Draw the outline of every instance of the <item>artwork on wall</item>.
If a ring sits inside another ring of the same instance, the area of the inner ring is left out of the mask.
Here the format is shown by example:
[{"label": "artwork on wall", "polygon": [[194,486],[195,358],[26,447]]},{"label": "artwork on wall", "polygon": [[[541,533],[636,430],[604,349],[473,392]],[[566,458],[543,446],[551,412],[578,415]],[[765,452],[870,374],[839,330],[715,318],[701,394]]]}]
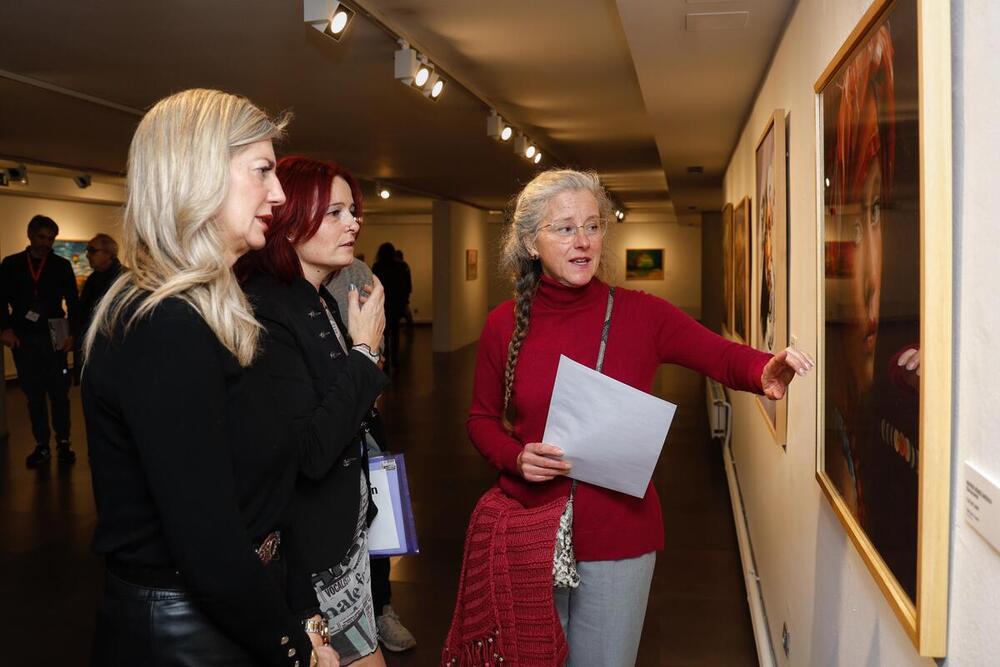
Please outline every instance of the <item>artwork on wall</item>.
[{"label": "artwork on wall", "polygon": [[741,342],[749,341],[750,301],[751,276],[750,271],[751,228],[750,223],[751,201],[749,197],[744,197],[735,207],[733,217],[733,279],[734,283],[733,304],[733,328],[730,333]]},{"label": "artwork on wall", "polygon": [[626,249],[626,280],[664,280],[663,249]]},{"label": "artwork on wall", "polygon": [[[755,149],[755,191],[757,204],[753,222],[751,325],[751,345],[759,350],[774,354],[788,346],[788,283],[786,195],[787,191],[785,111],[780,109],[773,113]],[[759,395],[756,399],[775,442],[783,447],[786,443],[787,400],[774,401]]]},{"label": "artwork on wall", "polygon": [[820,341],[817,479],[845,529],[922,656],[944,656],[947,628],[951,423],[951,219],[950,22],[948,4],[930,0],[876,0],[816,84],[819,146],[818,160],[819,322]]},{"label": "artwork on wall", "polygon": [[57,255],[66,259],[71,262],[76,280],[78,292],[82,290],[84,284],[87,278],[91,273],[92,269],[86,257],[86,249],[89,241],[56,239],[53,245],[53,252]]},{"label": "artwork on wall", "polygon": [[478,275],[478,249],[466,249],[466,281],[473,281],[477,279]]},{"label": "artwork on wall", "polygon": [[722,211],[723,247],[722,251],[723,265],[723,283],[724,297],[723,301],[725,309],[724,320],[725,329],[730,334],[734,331],[733,314],[733,288],[734,284],[733,271],[733,207],[731,203],[727,203]]}]

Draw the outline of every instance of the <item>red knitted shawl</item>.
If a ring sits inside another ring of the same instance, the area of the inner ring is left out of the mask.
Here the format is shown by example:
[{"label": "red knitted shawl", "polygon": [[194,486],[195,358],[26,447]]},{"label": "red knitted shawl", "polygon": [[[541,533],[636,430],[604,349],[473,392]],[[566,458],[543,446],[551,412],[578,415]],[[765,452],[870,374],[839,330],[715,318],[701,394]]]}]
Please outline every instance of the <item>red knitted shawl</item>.
[{"label": "red knitted shawl", "polygon": [[553,560],[556,532],[567,498],[560,498],[538,507],[527,509],[496,486],[481,498],[473,512],[467,533],[459,590],[451,626],[443,652],[441,664],[445,667],[465,667],[493,665],[515,665],[519,667],[557,667],[564,662],[568,649],[553,599]]}]

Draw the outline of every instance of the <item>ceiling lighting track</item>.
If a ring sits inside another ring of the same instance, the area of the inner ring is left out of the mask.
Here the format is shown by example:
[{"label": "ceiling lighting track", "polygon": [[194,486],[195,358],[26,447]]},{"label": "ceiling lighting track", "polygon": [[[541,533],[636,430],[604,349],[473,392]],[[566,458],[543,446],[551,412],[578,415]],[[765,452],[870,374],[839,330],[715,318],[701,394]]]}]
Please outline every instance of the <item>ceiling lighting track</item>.
[{"label": "ceiling lighting track", "polygon": [[145,116],[145,111],[124,105],[91,95],[73,90],[44,81],[4,70],[0,70],[0,77],[31,86],[105,107],[140,117]]},{"label": "ceiling lighting track", "polygon": [[[513,138],[514,128],[496,114],[495,106],[484,93],[444,72],[440,62],[434,62],[427,52],[417,44],[380,11],[365,0],[352,0],[351,3],[358,13],[384,32],[401,46],[395,53],[394,68],[395,77],[407,85],[418,89],[431,100],[439,99],[445,86],[445,77],[449,81],[461,86],[468,93],[479,100],[489,112],[487,134],[493,138],[505,142]],[[537,165],[541,162],[540,149],[535,142],[528,143],[536,147],[531,156],[526,157],[523,151],[521,156]],[[417,77],[422,64],[428,66],[428,73],[426,81],[419,81]],[[491,123],[499,123],[494,136]],[[552,156],[552,151],[546,151]],[[495,115],[498,120],[493,121]],[[434,75],[439,77],[436,81]]]}]

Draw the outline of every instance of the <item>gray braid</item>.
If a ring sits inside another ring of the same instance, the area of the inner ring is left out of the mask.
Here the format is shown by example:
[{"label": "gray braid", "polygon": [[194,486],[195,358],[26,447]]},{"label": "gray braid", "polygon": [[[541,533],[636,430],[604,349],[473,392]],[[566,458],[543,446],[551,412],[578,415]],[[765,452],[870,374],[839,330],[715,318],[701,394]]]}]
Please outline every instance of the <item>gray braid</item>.
[{"label": "gray braid", "polygon": [[530,325],[530,314],[533,298],[540,283],[541,268],[539,260],[529,260],[532,265],[520,275],[515,283],[515,304],[514,308],[515,328],[510,341],[504,374],[504,399],[502,417],[502,424],[508,432],[512,432],[515,415],[512,399],[515,370],[520,350],[527,335]]}]

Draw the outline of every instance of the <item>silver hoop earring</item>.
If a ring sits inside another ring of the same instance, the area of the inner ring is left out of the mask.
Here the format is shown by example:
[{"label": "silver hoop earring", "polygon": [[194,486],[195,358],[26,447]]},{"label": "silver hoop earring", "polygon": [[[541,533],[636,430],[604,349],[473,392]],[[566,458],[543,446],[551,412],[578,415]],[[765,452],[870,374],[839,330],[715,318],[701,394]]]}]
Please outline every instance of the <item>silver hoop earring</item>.
[{"label": "silver hoop earring", "polygon": [[286,240],[289,242],[293,242],[293,240],[294,240],[292,235],[286,235]]}]

